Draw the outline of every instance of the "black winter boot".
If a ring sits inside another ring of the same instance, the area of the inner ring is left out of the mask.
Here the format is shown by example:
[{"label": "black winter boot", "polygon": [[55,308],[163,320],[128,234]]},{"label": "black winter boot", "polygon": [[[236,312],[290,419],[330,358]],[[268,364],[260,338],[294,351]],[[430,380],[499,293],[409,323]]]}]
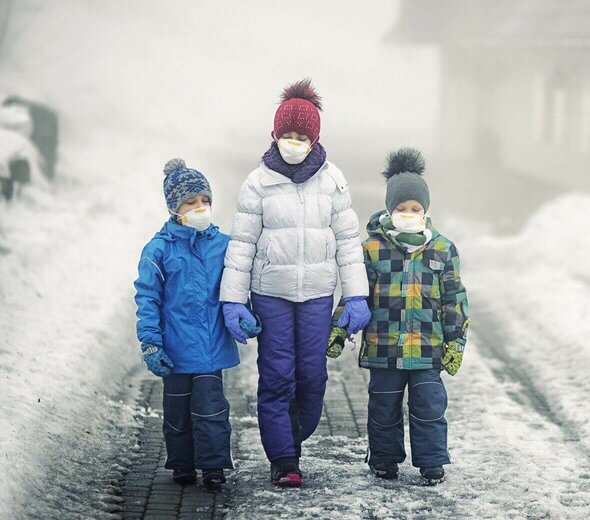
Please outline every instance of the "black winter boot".
[{"label": "black winter boot", "polygon": [[371,471],[376,477],[388,480],[397,479],[399,475],[399,469],[397,463],[390,464],[381,464],[369,465]]},{"label": "black winter boot", "polygon": [[221,490],[222,484],[226,483],[226,480],[223,469],[211,469],[207,470],[203,470],[203,484],[209,491],[214,492]]},{"label": "black winter boot", "polygon": [[196,480],[196,473],[194,469],[173,469],[173,481],[178,484],[183,485],[190,485],[195,484]]},{"label": "black winter boot", "polygon": [[302,474],[299,468],[299,463],[298,459],[295,458],[291,459],[281,459],[271,464],[271,480],[274,485],[285,487],[300,487],[303,483]]},{"label": "black winter boot", "polygon": [[431,468],[420,468],[420,473],[423,479],[426,480],[428,485],[435,485],[439,483],[444,481],[444,468],[441,466],[436,466]]}]

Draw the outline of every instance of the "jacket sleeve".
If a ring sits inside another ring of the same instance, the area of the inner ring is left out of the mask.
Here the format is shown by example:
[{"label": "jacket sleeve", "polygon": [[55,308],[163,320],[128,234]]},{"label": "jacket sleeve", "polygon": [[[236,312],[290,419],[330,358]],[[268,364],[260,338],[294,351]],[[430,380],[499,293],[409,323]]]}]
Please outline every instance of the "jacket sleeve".
[{"label": "jacket sleeve", "polygon": [[137,305],[136,315],[138,319],[137,324],[137,337],[141,343],[163,346],[161,315],[161,307],[163,299],[163,291],[165,279],[162,260],[163,256],[162,250],[152,241],[143,249],[138,267],[139,275],[134,284],[136,290],[135,301]]},{"label": "jacket sleeve", "polygon": [[352,207],[352,200],[347,186],[343,180],[342,184],[337,182],[337,187],[333,196],[331,224],[336,240],[336,257],[342,289],[342,294],[344,298],[356,296],[361,296],[365,297],[369,295],[367,276],[363,259],[363,252],[360,239],[358,218]]},{"label": "jacket sleeve", "polygon": [[460,277],[460,261],[457,249],[454,245],[451,245],[450,252],[450,257],[445,264],[442,275],[441,293],[442,301],[442,313],[445,343],[457,341],[464,346],[466,342],[466,334],[468,323],[468,302],[465,288],[462,283]]},{"label": "jacket sleeve", "polygon": [[[373,295],[374,289],[378,276],[364,243],[362,244],[364,259],[364,263],[367,275],[369,287],[369,295],[368,302],[369,308],[372,308],[373,302]],[[342,297],[337,305],[332,317],[332,325],[337,325],[337,323],[344,310],[345,303]]]},{"label": "jacket sleeve", "polygon": [[222,278],[220,292],[220,301],[224,302],[247,303],[251,280],[251,273],[254,257],[256,253],[256,245],[262,231],[262,197],[253,184],[252,175],[250,175],[243,184],[239,194],[237,212],[234,219],[230,240],[225,257],[225,266]]}]

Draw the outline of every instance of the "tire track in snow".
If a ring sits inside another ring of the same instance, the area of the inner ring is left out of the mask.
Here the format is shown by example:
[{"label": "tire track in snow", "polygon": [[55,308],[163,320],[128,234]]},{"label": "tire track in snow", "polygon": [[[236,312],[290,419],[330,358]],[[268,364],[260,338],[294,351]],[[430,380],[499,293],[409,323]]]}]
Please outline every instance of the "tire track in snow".
[{"label": "tire track in snow", "polygon": [[[522,406],[531,408],[547,421],[558,427],[561,433],[561,442],[574,452],[574,457],[578,464],[578,473],[562,491],[561,503],[566,506],[587,505],[590,498],[590,450],[582,443],[583,435],[578,425],[566,417],[552,405],[540,382],[533,377],[534,372],[521,358],[515,359],[506,345],[516,343],[508,335],[500,319],[483,303],[471,304],[473,321],[477,323],[477,333],[482,343],[481,351],[495,377],[502,383],[508,382],[517,384],[517,390],[507,392],[515,402]],[[522,323],[528,333],[532,335],[530,324]]]}]

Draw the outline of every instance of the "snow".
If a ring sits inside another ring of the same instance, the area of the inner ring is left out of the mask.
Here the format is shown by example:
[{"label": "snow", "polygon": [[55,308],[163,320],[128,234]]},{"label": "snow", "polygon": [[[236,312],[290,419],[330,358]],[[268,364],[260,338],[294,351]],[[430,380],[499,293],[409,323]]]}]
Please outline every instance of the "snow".
[{"label": "snow", "polygon": [[[241,455],[234,478],[239,480],[230,518],[245,518],[252,516],[275,518],[322,518],[335,514],[344,519],[379,518],[586,518],[590,500],[590,464],[576,447],[565,440],[563,431],[525,403],[520,403],[512,397],[521,385],[517,382],[501,384],[483,352],[488,345],[473,333],[469,343],[469,353],[458,376],[444,378],[449,396],[449,405],[446,416],[449,423],[449,447],[453,464],[446,467],[446,482],[435,487],[423,487],[417,470],[407,461],[400,465],[400,479],[395,481],[383,481],[372,477],[364,460],[367,444],[366,437],[358,438],[355,431],[341,431],[341,435],[325,436],[320,432],[304,443],[301,464],[306,484],[301,490],[277,490],[268,486],[268,467],[261,447],[255,416],[234,424]],[[327,397],[327,408],[340,398],[338,381],[347,380],[349,389],[356,387],[364,369],[349,372],[355,363],[357,353],[346,348],[335,369],[330,363],[330,378]],[[254,351],[245,351],[243,364],[237,369],[239,377],[254,363]],[[242,391],[247,395],[256,395],[255,381],[246,381]],[[406,413],[406,444],[408,444],[408,422]]]},{"label": "snow", "polygon": [[590,322],[587,318],[587,310],[590,304],[590,279],[586,259],[590,257],[590,241],[582,239],[590,221],[590,196],[583,194],[570,193],[559,197],[540,208],[518,235],[500,238],[488,236],[462,237],[460,248],[471,300],[481,314],[476,315],[474,326],[482,331],[501,330],[502,334],[494,339],[506,358],[518,370],[526,374],[542,392],[555,416],[554,420],[561,422],[590,450],[590,411],[587,406],[590,384],[588,369],[590,365]]},{"label": "snow", "polygon": [[[21,0],[14,4],[1,58],[0,91],[42,101],[58,110],[62,132],[57,180],[49,185],[35,168],[32,182],[15,201],[0,203],[0,370],[0,517],[47,517],[43,511],[63,511],[63,517],[88,514],[87,492],[99,494],[107,471],[124,472],[136,447],[133,440],[141,419],[161,412],[128,405],[137,395],[138,372],[143,370],[135,337],[132,283],[139,251],[166,218],[161,192],[161,167],[170,157],[181,156],[207,173],[215,192],[214,219],[226,232],[230,229],[238,187],[263,150],[274,108],[277,91],[285,82],[309,74],[330,93],[326,114],[346,113],[346,121],[325,117],[326,145],[344,171],[364,160],[362,171],[378,171],[392,138],[403,134],[405,143],[426,132],[431,84],[414,85],[410,96],[392,95],[409,74],[383,76],[382,64],[395,54],[377,48],[375,35],[341,38],[352,30],[344,20],[328,28],[317,15],[295,62],[286,63],[259,50],[263,42],[280,40],[286,24],[273,23],[274,5],[265,1],[257,18],[241,3],[217,2],[213,5],[178,2],[174,11],[166,2],[95,3],[91,2]],[[287,512],[308,519],[332,506],[347,518],[363,518],[371,510],[375,518],[394,518],[400,515],[504,517],[585,517],[589,503],[588,435],[590,428],[588,361],[588,243],[581,240],[590,214],[590,198],[571,193],[542,208],[517,237],[494,237],[483,226],[449,220],[449,233],[461,249],[465,280],[474,309],[473,331],[462,372],[448,383],[453,464],[446,484],[433,488],[416,487],[416,473],[406,463],[400,483],[375,483],[363,462],[365,443],[342,435],[328,451],[315,436],[308,444],[311,456],[304,460],[310,482],[330,473],[337,458],[339,481],[284,494],[268,487],[255,416],[233,420],[255,451],[238,469],[245,482],[252,482],[252,497],[270,497]],[[363,220],[382,203],[364,195],[377,191],[359,175],[348,178]],[[0,130],[0,165],[18,148],[32,158],[34,153],[20,133]],[[389,29],[388,1],[374,11],[349,6],[353,23],[362,9],[368,24]],[[220,16],[228,16],[242,45],[238,53],[224,44],[229,32],[216,33]],[[256,373],[251,351],[246,352],[244,386],[254,393]],[[399,67],[409,69],[430,63],[430,56],[397,57]],[[313,52],[328,39],[326,34],[338,35],[340,43],[323,56]],[[359,128],[370,128],[375,137],[359,155]],[[396,115],[398,127],[381,117],[384,101]],[[352,79],[348,63],[337,62],[338,55],[353,61],[361,73]],[[422,115],[404,123],[404,102]],[[345,94],[375,87],[372,95],[352,100]],[[328,2],[313,11],[326,15],[340,3]],[[261,15],[270,31],[253,34]],[[247,501],[231,514],[237,517],[250,506]],[[295,27],[302,21],[295,15],[287,23]],[[334,371],[332,384],[344,376]],[[428,509],[432,499],[440,511]],[[270,60],[281,64],[269,71]],[[64,23],[64,11],[74,23]]]}]

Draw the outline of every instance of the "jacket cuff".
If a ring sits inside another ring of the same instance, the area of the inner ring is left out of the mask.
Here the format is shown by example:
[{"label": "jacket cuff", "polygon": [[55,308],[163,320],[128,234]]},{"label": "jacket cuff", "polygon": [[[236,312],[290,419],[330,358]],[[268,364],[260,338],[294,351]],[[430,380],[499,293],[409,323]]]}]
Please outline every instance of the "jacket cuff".
[{"label": "jacket cuff", "polygon": [[369,291],[368,280],[364,263],[353,263],[339,268],[339,273],[342,289],[342,294],[343,298],[360,297],[368,297]]},{"label": "jacket cuff", "polygon": [[225,268],[223,272],[219,297],[220,301],[225,302],[239,303],[246,304],[248,300],[251,278],[250,272],[244,272],[229,268]]}]

